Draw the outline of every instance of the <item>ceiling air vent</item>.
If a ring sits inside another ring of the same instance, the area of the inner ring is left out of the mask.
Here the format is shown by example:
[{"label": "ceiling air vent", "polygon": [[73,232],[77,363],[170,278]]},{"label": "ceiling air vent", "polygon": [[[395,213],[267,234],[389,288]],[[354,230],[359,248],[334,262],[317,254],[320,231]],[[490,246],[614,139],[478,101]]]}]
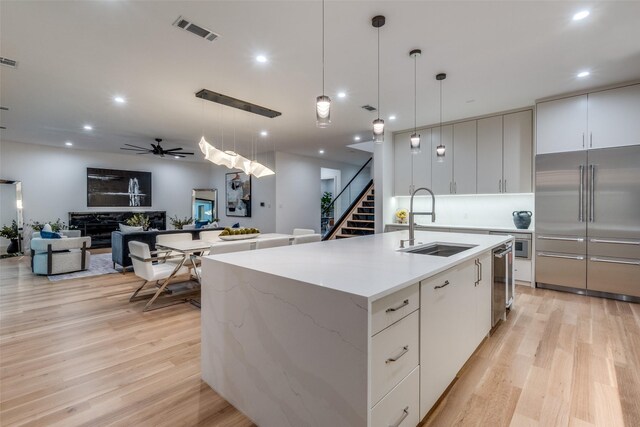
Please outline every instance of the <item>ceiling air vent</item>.
[{"label": "ceiling air vent", "polygon": [[16,68],[17,66],[17,61],[8,58],[2,57],[0,57],[0,64],[3,65],[13,68]]},{"label": "ceiling air vent", "polygon": [[368,111],[373,112],[371,111],[376,111],[376,108],[370,105],[365,105],[360,108],[362,108]]},{"label": "ceiling air vent", "polygon": [[175,26],[182,29],[192,33],[196,35],[209,41],[213,41],[220,36],[219,35],[209,30],[195,24],[189,21],[181,16],[179,16],[173,24]]}]

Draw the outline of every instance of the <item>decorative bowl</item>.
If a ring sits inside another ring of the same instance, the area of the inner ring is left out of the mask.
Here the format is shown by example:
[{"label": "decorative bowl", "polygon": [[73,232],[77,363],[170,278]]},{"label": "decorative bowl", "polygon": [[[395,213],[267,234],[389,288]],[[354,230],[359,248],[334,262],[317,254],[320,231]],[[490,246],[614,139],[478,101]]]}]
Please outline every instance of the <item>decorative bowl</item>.
[{"label": "decorative bowl", "polygon": [[219,235],[218,237],[222,240],[226,241],[243,240],[251,239],[255,238],[261,234],[259,233],[255,233],[253,234],[229,235],[224,235],[226,236]]}]

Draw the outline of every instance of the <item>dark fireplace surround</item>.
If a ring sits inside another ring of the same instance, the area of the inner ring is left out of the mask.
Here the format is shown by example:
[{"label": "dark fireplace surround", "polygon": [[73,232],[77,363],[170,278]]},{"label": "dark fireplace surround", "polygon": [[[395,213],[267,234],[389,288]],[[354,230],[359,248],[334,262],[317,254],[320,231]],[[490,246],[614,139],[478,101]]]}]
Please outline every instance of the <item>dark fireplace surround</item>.
[{"label": "dark fireplace surround", "polygon": [[150,221],[150,228],[161,230],[166,230],[166,211],[118,211],[114,212],[69,212],[69,224],[70,228],[81,230],[82,236],[91,236],[91,246],[96,248],[111,247],[111,233],[119,229],[119,224],[124,223],[136,213],[142,213],[149,217]]}]

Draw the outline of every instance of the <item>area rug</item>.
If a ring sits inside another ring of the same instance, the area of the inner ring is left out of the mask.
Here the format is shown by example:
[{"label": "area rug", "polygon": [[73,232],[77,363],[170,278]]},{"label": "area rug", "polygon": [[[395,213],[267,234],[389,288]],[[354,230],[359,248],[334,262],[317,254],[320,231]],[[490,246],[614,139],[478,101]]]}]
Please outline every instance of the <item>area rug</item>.
[{"label": "area rug", "polygon": [[102,275],[115,273],[119,272],[113,268],[112,253],[102,253],[102,254],[91,255],[90,268],[87,270],[65,274],[54,275],[48,276],[48,279],[53,282],[72,279]]}]

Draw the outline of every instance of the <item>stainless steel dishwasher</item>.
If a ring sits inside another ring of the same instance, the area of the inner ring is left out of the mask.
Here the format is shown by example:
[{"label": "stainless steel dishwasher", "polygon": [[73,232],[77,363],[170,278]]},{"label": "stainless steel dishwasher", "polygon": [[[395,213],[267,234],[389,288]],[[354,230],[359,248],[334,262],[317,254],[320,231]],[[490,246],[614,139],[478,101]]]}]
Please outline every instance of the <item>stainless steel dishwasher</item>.
[{"label": "stainless steel dishwasher", "polygon": [[493,250],[492,275],[493,280],[492,291],[492,327],[496,325],[499,320],[506,320],[506,310],[512,306],[514,295],[513,256],[513,250],[512,241],[500,246]]}]

